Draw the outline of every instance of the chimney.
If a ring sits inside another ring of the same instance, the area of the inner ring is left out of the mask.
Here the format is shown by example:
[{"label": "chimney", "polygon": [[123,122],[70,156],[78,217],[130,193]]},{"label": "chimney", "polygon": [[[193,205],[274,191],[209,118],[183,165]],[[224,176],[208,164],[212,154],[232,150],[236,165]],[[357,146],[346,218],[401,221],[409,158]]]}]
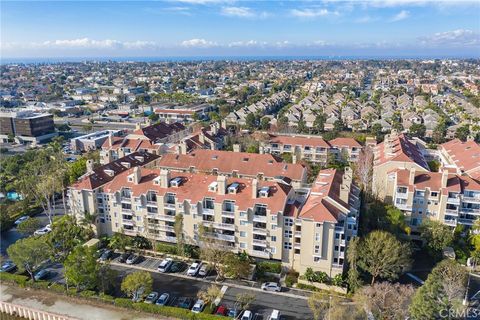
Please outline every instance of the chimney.
[{"label": "chimney", "polygon": [[187,154],[187,144],[185,140],[182,140],[179,144],[178,146],[178,150],[179,154],[183,154],[183,155]]},{"label": "chimney", "polygon": [[134,184],[138,185],[140,183],[142,175],[141,177],[141,171],[140,166],[139,168],[138,166],[134,168],[133,173],[133,180]]},{"label": "chimney", "polygon": [[205,136],[203,132],[204,131],[200,131],[199,135],[199,139],[200,143],[204,144],[205,142]]},{"label": "chimney", "polygon": [[111,131],[108,137],[108,139],[110,147],[112,147],[114,142],[113,135],[113,134]]},{"label": "chimney", "polygon": [[226,193],[226,188],[227,180],[226,176],[219,175],[218,177],[217,175],[217,185],[218,191],[217,191],[219,195],[225,195]]},{"label": "chimney", "polygon": [[218,133],[219,128],[219,124],[220,123],[216,122],[211,125],[211,129],[212,135],[216,136]]},{"label": "chimney", "polygon": [[109,163],[113,161],[113,150],[107,150],[105,153],[104,160],[104,164]]},{"label": "chimney", "polygon": [[258,181],[256,178],[252,180],[252,199],[253,199],[257,198],[258,190]]},{"label": "chimney", "polygon": [[87,174],[91,174],[93,173],[94,161],[91,159],[90,159],[86,161],[86,164]]},{"label": "chimney", "polygon": [[346,203],[349,203],[349,199],[350,189],[349,185],[346,185],[345,183],[342,183],[341,187],[340,185],[340,196],[339,194],[340,199]]},{"label": "chimney", "polygon": [[265,152],[264,147],[265,146],[261,145],[259,147],[259,154],[264,154]]},{"label": "chimney", "polygon": [[233,144],[233,151],[236,152],[241,152],[241,145],[239,144]]},{"label": "chimney", "polygon": [[412,167],[410,170],[409,177],[409,185],[413,185],[414,184],[415,174],[416,169]]},{"label": "chimney", "polygon": [[295,164],[297,163],[297,156],[298,155],[294,154],[292,156],[292,163]]},{"label": "chimney", "polygon": [[227,129],[227,124],[226,120],[221,120],[221,126],[223,129]]},{"label": "chimney", "polygon": [[139,130],[141,129],[141,123],[137,122],[136,124],[136,128],[134,129]]},{"label": "chimney", "polygon": [[444,169],[442,172],[441,185],[442,188],[445,188],[447,186],[448,176],[449,173],[448,170]]},{"label": "chimney", "polygon": [[165,169],[161,169],[160,172],[160,186],[163,188],[167,188],[169,187],[170,177],[170,173],[169,171]]},{"label": "chimney", "polygon": [[152,124],[152,120],[149,118],[147,118],[145,122],[146,126],[151,126]]}]

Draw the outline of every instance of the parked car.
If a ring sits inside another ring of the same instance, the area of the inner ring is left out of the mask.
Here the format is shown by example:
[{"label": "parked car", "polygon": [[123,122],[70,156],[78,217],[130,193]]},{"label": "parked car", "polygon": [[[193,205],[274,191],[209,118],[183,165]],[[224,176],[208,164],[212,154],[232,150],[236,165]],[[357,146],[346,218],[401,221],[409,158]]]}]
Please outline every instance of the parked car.
[{"label": "parked car", "polygon": [[228,312],[228,310],[225,306],[221,305],[217,308],[217,309],[215,313],[215,315],[226,316],[227,316]]},{"label": "parked car", "polygon": [[168,301],[169,301],[170,297],[168,293],[162,293],[156,302],[156,305],[164,306],[167,305]]},{"label": "parked car", "polygon": [[274,282],[265,282],[267,283],[263,283],[261,287],[262,290],[267,291],[279,292],[281,291],[281,287],[278,283]]},{"label": "parked car", "polygon": [[45,269],[41,269],[41,270],[35,273],[34,276],[35,281],[38,281],[46,278],[50,275],[50,271]]},{"label": "parked car", "polygon": [[198,272],[198,276],[202,276],[202,277],[206,276],[209,270],[209,265],[207,264],[203,264],[199,270]]},{"label": "parked car", "polygon": [[10,272],[14,270],[15,270],[16,266],[12,261],[8,260],[3,262],[0,268],[0,272]]},{"label": "parked car", "polygon": [[123,252],[119,258],[119,262],[124,263],[125,263],[128,258],[130,257],[131,253],[129,252],[124,252],[124,254]]},{"label": "parked car", "polygon": [[52,231],[51,230],[50,224],[48,224],[48,225],[35,231],[34,234],[35,235],[43,235],[47,234]]},{"label": "parked car", "polygon": [[111,250],[105,250],[101,255],[99,259],[101,261],[105,261],[109,260],[112,256],[113,255],[113,251]]},{"label": "parked car", "polygon": [[194,313],[200,313],[203,309],[205,305],[205,302],[203,300],[199,299],[200,300],[197,300],[193,307],[191,311]]},{"label": "parked car", "polygon": [[237,318],[239,314],[239,311],[237,309],[233,308],[229,310],[228,309],[228,313],[227,316],[231,318]]},{"label": "parked car", "polygon": [[151,292],[146,298],[144,302],[150,304],[151,304],[155,303],[158,298],[159,295],[158,292]]},{"label": "parked car", "polygon": [[252,312],[249,310],[245,310],[242,315],[241,320],[252,320],[253,316]]},{"label": "parked car", "polygon": [[133,295],[132,300],[134,302],[140,302],[144,299],[141,297],[143,297],[145,289],[146,288],[142,287]]},{"label": "parked car", "polygon": [[164,273],[169,271],[173,263],[173,260],[170,258],[165,258],[158,267],[158,271]]},{"label": "parked car", "polygon": [[279,310],[276,310],[274,309],[271,314],[268,318],[267,320],[280,320],[280,314]]},{"label": "parked car", "polygon": [[186,297],[182,297],[178,299],[176,305],[177,307],[185,309],[189,309],[191,308],[193,303],[193,299],[191,298]]},{"label": "parked car", "polygon": [[23,216],[19,218],[14,222],[15,226],[17,226],[21,223],[29,219],[31,217],[27,216]]},{"label": "parked car", "polygon": [[138,262],[140,258],[140,256],[135,254],[131,254],[126,260],[126,264],[134,264]]},{"label": "parked car", "polygon": [[195,276],[198,272],[202,265],[202,263],[200,262],[196,262],[192,263],[187,272],[187,275],[191,276]]},{"label": "parked car", "polygon": [[170,268],[170,272],[179,272],[184,270],[186,266],[183,262],[178,261],[174,261],[172,264],[172,266]]}]

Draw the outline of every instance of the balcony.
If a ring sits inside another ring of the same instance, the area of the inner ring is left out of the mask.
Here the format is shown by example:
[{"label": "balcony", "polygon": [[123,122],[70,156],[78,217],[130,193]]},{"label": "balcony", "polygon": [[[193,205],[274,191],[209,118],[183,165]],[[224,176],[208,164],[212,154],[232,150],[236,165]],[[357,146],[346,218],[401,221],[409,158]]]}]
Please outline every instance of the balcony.
[{"label": "balcony", "polygon": [[444,222],[446,225],[455,227],[457,225],[457,221],[452,219],[448,219],[450,220],[444,220]]},{"label": "balcony", "polygon": [[234,211],[227,211],[223,210],[222,212],[222,216],[229,217],[234,217],[235,215]]},{"label": "balcony", "polygon": [[253,229],[253,233],[255,234],[262,235],[266,236],[268,233],[267,229],[257,228],[254,227]]},{"label": "balcony", "polygon": [[161,231],[174,232],[176,232],[175,231],[174,227],[170,226],[162,225],[154,225],[150,224],[149,226],[148,224],[148,228]]},{"label": "balcony", "polygon": [[137,232],[133,229],[125,229],[124,228],[123,233],[127,235],[136,236],[137,234]]},{"label": "balcony", "polygon": [[469,225],[473,225],[474,221],[475,220],[469,219],[459,218],[458,220],[457,218],[457,222],[460,224]]},{"label": "balcony", "polygon": [[175,203],[171,203],[165,202],[164,204],[164,208],[172,210],[175,210],[176,209],[176,205]]},{"label": "balcony", "polygon": [[128,208],[122,207],[121,210],[123,212],[128,212],[128,213],[132,212],[132,208]]},{"label": "balcony", "polygon": [[460,198],[456,197],[448,197],[447,199],[447,203],[454,204],[455,204],[459,205],[460,203]]},{"label": "balcony", "polygon": [[302,232],[300,231],[295,231],[295,237],[301,237],[302,236]]},{"label": "balcony", "polygon": [[210,215],[213,216],[215,214],[214,209],[206,208],[202,208],[202,214],[206,215]]},{"label": "balcony", "polygon": [[219,239],[220,240],[232,242],[235,242],[235,237],[234,235],[230,235],[215,233],[205,233],[205,236],[209,238]]},{"label": "balcony", "polygon": [[398,192],[396,194],[396,198],[405,199],[409,198],[408,197],[408,193],[404,193]]},{"label": "balcony", "polygon": [[252,250],[251,249],[250,254],[253,256],[265,258],[269,259],[270,257],[270,253],[265,251],[256,250]]},{"label": "balcony", "polygon": [[252,241],[254,245],[256,245],[260,246],[265,247],[267,246],[267,242],[265,238],[265,240],[256,239],[253,239]]},{"label": "balcony", "polygon": [[463,213],[478,215],[480,215],[480,209],[465,208],[461,208],[460,211]]},{"label": "balcony", "polygon": [[219,223],[214,223],[214,227],[219,229],[235,231],[235,224]]},{"label": "balcony", "polygon": [[463,201],[466,202],[480,203],[480,196],[463,196]]},{"label": "balcony", "polygon": [[254,213],[253,220],[255,222],[265,222],[267,221],[267,217],[265,216],[259,215],[255,215]]},{"label": "balcony", "polygon": [[121,197],[121,202],[126,202],[130,203],[131,202],[131,198],[129,197]]},{"label": "balcony", "polygon": [[129,225],[131,226],[135,225],[135,223],[133,219],[122,219],[122,223],[125,225]]},{"label": "balcony", "polygon": [[175,220],[175,215],[169,215],[159,214],[161,215],[157,215],[156,217],[158,220],[165,221],[174,222]]},{"label": "balcony", "polygon": [[446,215],[454,216],[458,216],[459,213],[458,210],[448,209],[446,209],[445,212]]},{"label": "balcony", "polygon": [[149,236],[157,240],[167,242],[174,243],[178,242],[177,241],[176,237],[174,237],[162,235],[156,234],[158,235],[153,235]]},{"label": "balcony", "polygon": [[410,205],[405,204],[395,203],[395,207],[396,207],[401,210],[411,211],[412,210],[412,206]]}]

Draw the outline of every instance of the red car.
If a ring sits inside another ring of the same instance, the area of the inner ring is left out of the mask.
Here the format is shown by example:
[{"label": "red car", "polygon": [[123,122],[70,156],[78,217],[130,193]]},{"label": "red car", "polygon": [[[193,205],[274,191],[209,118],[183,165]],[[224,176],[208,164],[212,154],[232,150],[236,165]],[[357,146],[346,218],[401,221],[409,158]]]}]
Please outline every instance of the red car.
[{"label": "red car", "polygon": [[224,306],[219,306],[216,311],[215,314],[216,315],[226,316],[228,312],[228,309]]}]

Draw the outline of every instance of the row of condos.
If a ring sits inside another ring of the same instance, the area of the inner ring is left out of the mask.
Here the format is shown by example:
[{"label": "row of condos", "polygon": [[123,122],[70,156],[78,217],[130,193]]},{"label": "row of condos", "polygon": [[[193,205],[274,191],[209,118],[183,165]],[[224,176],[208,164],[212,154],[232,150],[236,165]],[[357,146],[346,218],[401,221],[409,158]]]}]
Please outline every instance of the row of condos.
[{"label": "row of condos", "polygon": [[[92,176],[102,175],[103,167],[97,168],[79,180],[69,191],[71,208],[79,218],[87,212],[97,214],[97,231],[99,235],[111,235],[117,231],[131,236],[140,235],[152,240],[173,243],[177,241],[178,223],[182,225],[182,234],[187,243],[198,245],[207,239],[223,248],[236,252],[246,252],[254,258],[275,260],[302,273],[309,267],[317,271],[323,271],[332,276],[343,272],[348,241],[356,234],[360,202],[358,198],[359,189],[352,184],[352,172],[347,168],[344,173],[333,169],[322,170],[313,184],[296,188],[284,177],[266,179],[229,174],[214,174],[193,170],[185,171],[162,168],[160,159],[152,159],[147,163],[133,163],[125,170],[120,170],[100,184],[91,185]],[[229,157],[237,157],[236,153],[230,152]]]}]

